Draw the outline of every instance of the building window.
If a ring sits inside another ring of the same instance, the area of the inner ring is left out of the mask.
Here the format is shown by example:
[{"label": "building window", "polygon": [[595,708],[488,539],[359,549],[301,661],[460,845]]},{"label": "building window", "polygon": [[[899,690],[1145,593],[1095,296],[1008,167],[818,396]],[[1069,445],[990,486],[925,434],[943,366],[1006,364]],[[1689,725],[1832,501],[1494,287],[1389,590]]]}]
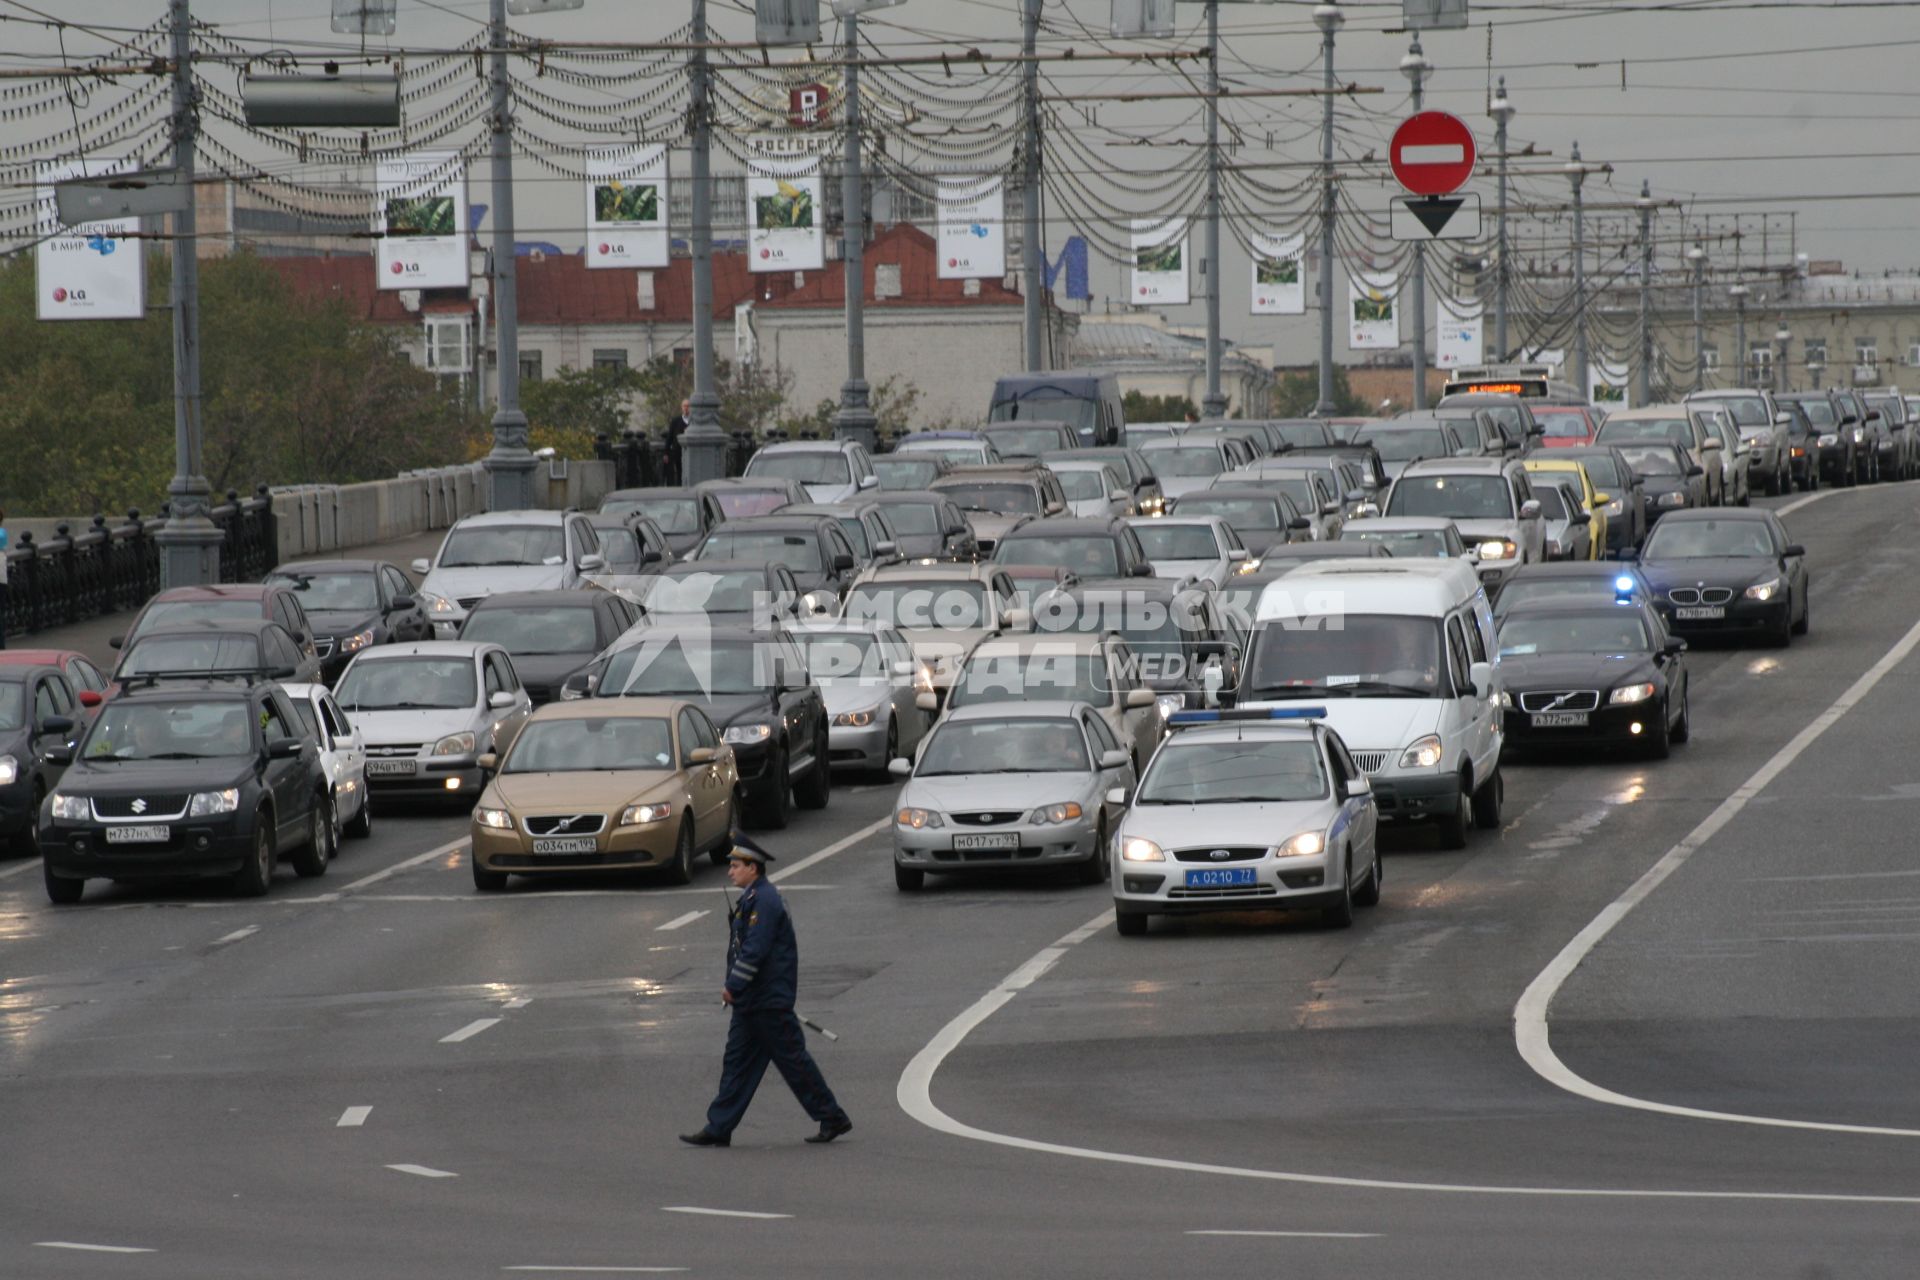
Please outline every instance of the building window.
[{"label": "building window", "polygon": [[1717,370],[1719,366],[1719,350],[1716,344],[1706,343],[1701,346],[1700,353],[1701,366],[1706,370]]},{"label": "building window", "polygon": [[1827,356],[1827,345],[1825,339],[1810,339],[1805,343],[1804,356],[1805,362],[1809,364],[1825,364]]},{"label": "building window", "polygon": [[426,320],[426,368],[437,373],[466,373],[470,371],[469,325],[466,316],[449,318],[438,317]]},{"label": "building window", "polygon": [[623,371],[628,368],[627,350],[623,349],[593,349],[593,366],[598,369],[607,369]]},{"label": "building window", "polygon": [[1763,371],[1771,367],[1774,355],[1773,348],[1767,344],[1756,343],[1750,345],[1749,360],[1750,367],[1757,371]]},{"label": "building window", "polygon": [[1856,364],[1863,366],[1875,366],[1878,362],[1877,340],[1870,338],[1855,338],[1856,354]]},{"label": "building window", "polygon": [[519,355],[519,375],[522,382],[540,382],[543,377],[543,352],[536,351],[522,351]]},{"label": "building window", "polygon": [[676,368],[683,369],[691,369],[693,362],[693,349],[689,347],[675,347],[672,352],[672,361]]},{"label": "building window", "polygon": [[1911,367],[1920,367],[1920,342],[1910,346],[1907,358],[1907,364]]}]

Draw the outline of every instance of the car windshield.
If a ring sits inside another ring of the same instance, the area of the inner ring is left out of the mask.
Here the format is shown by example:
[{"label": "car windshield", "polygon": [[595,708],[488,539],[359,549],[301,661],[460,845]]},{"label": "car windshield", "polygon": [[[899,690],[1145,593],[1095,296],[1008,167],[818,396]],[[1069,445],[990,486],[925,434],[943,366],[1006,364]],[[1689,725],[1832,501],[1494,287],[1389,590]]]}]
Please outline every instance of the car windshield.
[{"label": "car windshield", "polygon": [[1109,486],[1110,479],[1103,470],[1081,470],[1060,470],[1055,473],[1067,498],[1071,500],[1104,500],[1112,490]]},{"label": "car windshield", "polygon": [[448,536],[436,568],[531,566],[563,564],[565,555],[564,533],[558,525],[528,525],[524,526],[482,526],[457,528]]},{"label": "car windshield", "polygon": [[1499,627],[1499,649],[1502,657],[1571,653],[1622,653],[1644,651],[1649,647],[1647,627],[1637,611],[1619,608],[1613,610],[1575,613],[1523,614],[1508,616]]},{"label": "car windshield", "polygon": [[1501,590],[1498,603],[1502,613],[1522,604],[1547,599],[1615,599],[1619,594],[1614,581],[1616,575],[1610,574],[1532,579],[1521,577],[1509,581]]},{"label": "car windshield", "polygon": [[1831,400],[1824,399],[1810,399],[1797,402],[1799,406],[1814,425],[1823,427],[1835,424],[1838,419],[1837,411]]},{"label": "car windshield", "polygon": [[1040,772],[1049,773],[1085,773],[1091,771],[1082,731],[1074,721],[1061,719],[1014,719],[979,722],[947,723],[935,731],[922,754],[914,776],[920,778],[943,776]]},{"label": "car windshield", "polygon": [[1512,492],[1504,475],[1404,475],[1394,484],[1385,514],[1389,516],[1440,517],[1455,519],[1511,519],[1514,515]]},{"label": "car windshield", "polygon": [[155,703],[115,699],[102,708],[81,749],[81,757],[90,761],[107,761],[244,757],[254,753],[249,703],[243,701]]},{"label": "car windshield", "polygon": [[1311,741],[1248,741],[1195,743],[1183,741],[1177,736],[1156,754],[1135,798],[1138,804],[1196,804],[1309,801],[1326,798],[1329,784],[1317,745]]},{"label": "car windshield", "polygon": [[736,560],[783,564],[797,572],[821,572],[824,568],[818,538],[812,534],[746,530],[735,531],[723,526],[708,535],[695,554],[694,560]]},{"label": "car windshield", "polygon": [[1425,429],[1384,429],[1364,430],[1355,434],[1354,443],[1373,447],[1383,462],[1402,463],[1427,458],[1446,458],[1454,452],[1444,432],[1438,428]]},{"label": "car windshield", "polygon": [[661,718],[604,717],[534,720],[521,731],[501,767],[504,774],[599,772],[671,769],[674,762],[668,721]]},{"label": "car windshield", "polygon": [[609,569],[637,570],[641,563],[642,549],[638,535],[631,529],[623,526],[616,528],[596,528],[601,553]]},{"label": "car windshield", "polygon": [[249,634],[178,634],[151,636],[133,644],[116,675],[120,677],[174,672],[259,671],[262,666],[258,636]]},{"label": "car windshield", "polygon": [[869,582],[852,590],[840,614],[843,618],[866,625],[884,625],[909,629],[979,629],[992,622],[985,583],[974,581],[916,582],[904,581]]},{"label": "car windshield", "polygon": [[1758,396],[1739,397],[1714,397],[1709,403],[1714,407],[1728,411],[1736,424],[1742,427],[1771,425],[1764,399]]},{"label": "car windshield", "polygon": [[1113,577],[1119,575],[1119,551],[1114,539],[1106,536],[1084,537],[1054,536],[1011,537],[1001,541],[996,561],[1009,566],[1065,567],[1081,577]]},{"label": "car windshield", "polygon": [[1684,467],[1677,450],[1670,446],[1622,446],[1621,452],[1634,472],[1639,475],[1678,477],[1684,475]]},{"label": "car windshield", "polygon": [[800,633],[796,637],[806,654],[808,670],[817,683],[826,684],[836,680],[870,680],[888,678],[885,654],[875,637],[869,634],[849,633],[816,634]]},{"label": "car windshield", "polygon": [[804,484],[843,485],[851,483],[850,468],[844,453],[817,451],[759,452],[749,460],[745,473],[749,478],[770,477],[792,479]]},{"label": "car windshield", "polygon": [[25,726],[25,698],[24,685],[19,682],[0,683],[0,731],[17,731]]},{"label": "car windshield", "polygon": [[1335,443],[1323,424],[1316,422],[1287,422],[1270,424],[1269,429],[1277,432],[1284,442],[1297,448],[1323,447]]},{"label": "car windshield", "polygon": [[969,656],[950,694],[948,707],[1015,701],[1044,700],[1076,701],[1101,708],[1112,704],[1105,659],[1101,653],[1085,653],[1076,646],[1055,642],[1040,644],[1025,652],[984,646]]},{"label": "car windshield", "polygon": [[1130,486],[1144,477],[1145,472],[1137,467],[1125,450],[1111,449],[1079,450],[1055,451],[1047,457],[1062,460],[1080,460],[1104,462],[1121,480],[1123,485]]},{"label": "car windshield", "polygon": [[1431,618],[1391,615],[1345,614],[1262,623],[1256,628],[1249,684],[1258,699],[1342,696],[1434,696],[1439,690],[1439,669],[1442,655],[1439,625]]},{"label": "car windshield", "polygon": [[852,545],[856,556],[862,559],[870,559],[874,553],[865,526],[859,518],[854,516],[836,517],[843,532]]},{"label": "car windshield", "polygon": [[1163,478],[1203,478],[1220,474],[1226,469],[1218,449],[1211,445],[1180,446],[1176,445],[1152,449],[1146,455],[1156,475]]},{"label": "car windshield", "polygon": [[590,654],[598,650],[595,611],[589,607],[489,607],[484,604],[471,614],[461,630],[461,639],[500,644],[516,657],[556,654]]},{"label": "car windshield", "polygon": [[1039,492],[1035,486],[1015,483],[996,484],[971,483],[941,485],[938,492],[964,510],[1011,515],[1027,514],[1038,515],[1041,509]]},{"label": "car windshield", "polygon": [[749,641],[710,642],[669,635],[648,639],[613,654],[597,689],[598,696],[674,696],[701,699],[717,696],[750,694],[764,691],[771,685],[773,648]]},{"label": "car windshield", "polygon": [[931,502],[901,502],[887,504],[885,510],[888,519],[898,533],[914,536],[938,536],[941,532],[938,504]]},{"label": "car windshield", "polygon": [[996,450],[1003,458],[1012,456],[1035,457],[1046,451],[1059,448],[1063,443],[1058,429],[1052,426],[1027,428],[1013,427],[996,428],[989,437]]},{"label": "car windshield", "polygon": [[439,657],[412,655],[406,657],[356,661],[351,665],[335,693],[336,701],[348,711],[370,711],[425,709],[463,709],[475,706],[479,698],[474,660],[465,656]]},{"label": "car windshield", "polygon": [[[1258,475],[1243,477],[1237,476],[1227,477],[1223,482],[1237,486],[1243,484],[1284,493],[1294,501],[1295,506],[1303,512],[1311,513],[1317,511],[1320,505],[1313,491],[1311,481],[1303,476]],[[1183,505],[1183,509],[1193,511],[1194,507]],[[1255,526],[1272,528],[1276,525]],[[1207,512],[1212,515],[1220,512]]]},{"label": "car windshield", "polygon": [[1626,420],[1612,419],[1603,425],[1597,438],[1608,443],[1619,443],[1629,441],[1664,441],[1690,447],[1694,442],[1693,427],[1687,420],[1676,418]]},{"label": "car windshield", "polygon": [[128,636],[129,640],[169,624],[181,622],[224,621],[245,621],[267,617],[261,600],[208,599],[208,600],[155,602],[149,606]]},{"label": "car windshield", "polygon": [[1183,498],[1178,505],[1182,514],[1215,516],[1225,521],[1236,529],[1277,530],[1281,525],[1281,515],[1278,502],[1270,499],[1227,497],[1217,497],[1203,492]]},{"label": "car windshield", "polygon": [[1564,492],[1559,486],[1550,484],[1540,484],[1532,490],[1534,500],[1539,502],[1543,518],[1552,521],[1565,521],[1571,518]]},{"label": "car windshield", "polygon": [[1345,542],[1369,542],[1384,545],[1396,557],[1405,558],[1426,556],[1445,557],[1453,554],[1443,530],[1376,530],[1365,528],[1369,521],[1357,521],[1345,527],[1339,540]]},{"label": "car windshield", "polygon": [[1596,487],[1604,489],[1610,486],[1618,487],[1621,482],[1619,470],[1612,456],[1603,454],[1581,454],[1579,461],[1588,474],[1590,480]]},{"label": "car windshield", "polygon": [[372,612],[378,608],[378,594],[376,580],[373,572],[301,573],[297,575],[276,575],[267,579],[267,583],[288,586],[295,590],[305,611],[339,611]]},{"label": "car windshield", "polygon": [[775,603],[768,595],[766,574],[760,570],[709,572],[695,570],[689,573],[664,576],[656,580],[644,603],[647,613],[738,613],[773,612]]},{"label": "car windshield", "polygon": [[876,459],[872,465],[883,489],[910,490],[923,488],[941,475],[940,463],[934,458],[895,457]]},{"label": "car windshield", "polygon": [[977,465],[989,461],[987,446],[980,441],[929,440],[915,441],[910,439],[896,446],[896,453],[927,453],[947,460],[957,465]]},{"label": "car windshield", "polygon": [[1585,438],[1590,435],[1590,428],[1584,411],[1570,407],[1535,406],[1532,410],[1536,420],[1543,428],[1545,435],[1558,438],[1575,437]]},{"label": "car windshield", "polygon": [[691,498],[653,498],[629,501],[608,501],[601,506],[604,514],[626,515],[637,512],[654,521],[663,533],[673,535],[697,533],[700,529],[698,502]]},{"label": "car windshield", "polygon": [[714,494],[727,520],[734,520],[772,513],[792,501],[785,489],[749,489],[721,489]]},{"label": "car windshield", "polygon": [[989,421],[1001,422],[1023,419],[1037,419],[1068,424],[1079,434],[1091,434],[1096,424],[1097,408],[1093,401],[1071,397],[1033,393],[1024,396],[1017,401],[1004,401],[991,406]]},{"label": "car windshield", "polygon": [[1200,524],[1175,524],[1160,521],[1133,526],[1149,560],[1182,560],[1217,559],[1223,554],[1217,543],[1213,529],[1209,526]]},{"label": "car windshield", "polygon": [[1767,527],[1758,521],[1705,519],[1685,522],[1663,521],[1656,526],[1645,547],[1643,558],[1649,560],[1733,557],[1770,559],[1777,553]]}]

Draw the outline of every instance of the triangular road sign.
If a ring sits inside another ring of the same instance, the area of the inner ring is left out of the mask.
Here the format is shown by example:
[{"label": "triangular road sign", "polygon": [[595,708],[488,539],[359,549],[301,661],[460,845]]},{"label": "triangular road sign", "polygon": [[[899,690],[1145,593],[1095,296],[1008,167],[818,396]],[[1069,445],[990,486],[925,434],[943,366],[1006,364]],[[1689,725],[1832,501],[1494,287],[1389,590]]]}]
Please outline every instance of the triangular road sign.
[{"label": "triangular road sign", "polygon": [[1465,202],[1463,197],[1430,197],[1408,202],[1410,210],[1423,226],[1436,238],[1440,238],[1446,225]]},{"label": "triangular road sign", "polygon": [[1397,241],[1410,241],[1478,238],[1481,233],[1480,201],[1477,194],[1465,193],[1459,195],[1396,199],[1392,207],[1392,238]]}]

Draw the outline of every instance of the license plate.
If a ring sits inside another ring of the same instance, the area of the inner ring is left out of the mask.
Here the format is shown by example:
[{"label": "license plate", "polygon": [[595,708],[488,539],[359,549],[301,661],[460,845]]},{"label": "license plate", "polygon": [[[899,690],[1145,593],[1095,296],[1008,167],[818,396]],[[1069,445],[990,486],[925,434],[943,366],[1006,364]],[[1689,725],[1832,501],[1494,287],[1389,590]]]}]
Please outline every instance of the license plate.
[{"label": "license plate", "polygon": [[1534,728],[1580,727],[1589,725],[1589,712],[1550,712],[1530,714],[1530,726]]},{"label": "license plate", "polygon": [[369,759],[366,764],[366,771],[369,776],[414,776],[417,770],[417,761],[408,759]]},{"label": "license plate", "polygon": [[536,838],[533,842],[533,853],[543,855],[588,854],[597,852],[597,839],[593,837],[557,837],[555,838]]},{"label": "license plate", "polygon": [[1256,868],[1231,868],[1192,870],[1186,872],[1185,883],[1188,888],[1210,888],[1244,886],[1251,886],[1257,883]]},{"label": "license plate", "polygon": [[1019,837],[1014,834],[995,834],[993,835],[954,835],[953,846],[956,850],[1017,850],[1019,846]]},{"label": "license plate", "polygon": [[110,844],[164,843],[170,839],[170,827],[161,825],[140,825],[138,826],[110,826],[105,828],[105,841]]},{"label": "license plate", "polygon": [[1691,607],[1675,607],[1675,620],[1700,620],[1725,618],[1725,606],[1695,606]]}]

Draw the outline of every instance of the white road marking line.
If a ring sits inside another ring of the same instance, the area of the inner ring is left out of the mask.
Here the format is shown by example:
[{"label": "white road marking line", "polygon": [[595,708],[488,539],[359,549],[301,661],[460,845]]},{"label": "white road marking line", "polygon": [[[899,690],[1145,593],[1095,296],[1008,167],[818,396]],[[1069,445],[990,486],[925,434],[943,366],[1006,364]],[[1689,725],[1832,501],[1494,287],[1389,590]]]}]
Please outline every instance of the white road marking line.
[{"label": "white road marking line", "polygon": [[1822,489],[1772,509],[1775,515],[1781,517],[1821,500],[1832,496],[1841,490],[1833,489]]},{"label": "white road marking line", "polygon": [[466,847],[469,843],[469,837],[462,837],[347,884],[334,894],[325,896],[334,898],[382,881],[421,864],[444,856]]},{"label": "white road marking line", "polygon": [[[526,892],[509,892],[499,895],[471,893],[457,894],[370,894],[356,896],[355,902],[404,903],[462,903],[492,907],[555,900],[594,897],[614,897],[642,900],[651,897],[678,895],[710,897],[714,889],[710,887],[695,889],[591,889],[569,890],[546,889]],[[840,886],[819,884],[782,884],[782,892],[835,890]],[[169,904],[126,903],[127,908],[138,909]],[[300,900],[284,900],[276,905],[290,905]],[[232,903],[184,904],[216,906]],[[106,910],[122,909],[107,905]],[[307,901],[333,901],[329,898]]]},{"label": "white road marking line", "polygon": [[158,1251],[150,1248],[116,1246],[70,1242],[55,1241],[51,1242],[36,1242],[35,1247],[121,1254],[134,1254],[153,1253]]},{"label": "white road marking line", "polygon": [[1797,1120],[1722,1112],[1679,1106],[1625,1095],[1594,1084],[1567,1067],[1551,1048],[1548,1019],[1551,1003],[1570,976],[1619,923],[1701,848],[1920,645],[1920,623],[1916,623],[1887,653],[1767,761],[1708,816],[1575,936],[1529,985],[1516,1004],[1513,1017],[1516,1047],[1528,1066],[1548,1082],[1571,1093],[1599,1103],[1677,1116],[1771,1127],[1886,1136],[1920,1137],[1920,1129]]},{"label": "white road marking line", "polygon": [[1886,871],[1758,877],[1746,878],[1749,883],[1805,882],[1810,881],[1837,881],[1861,879],[1897,878],[1920,876],[1920,869]]},{"label": "white road marking line", "polygon": [[502,1007],[507,1010],[515,1010],[523,1008],[532,1002],[532,997],[517,997],[506,1002]]},{"label": "white road marking line", "polygon": [[12,878],[40,867],[41,863],[38,858],[27,860],[20,864],[0,872],[0,881]]},{"label": "white road marking line", "polygon": [[819,851],[771,874],[767,879],[778,883],[803,871],[886,829],[892,820],[890,815],[848,835]]},{"label": "white road marking line", "polygon": [[711,913],[706,910],[694,910],[677,917],[657,927],[656,931],[668,931],[677,930]]},{"label": "white road marking line", "polygon": [[438,1043],[458,1043],[474,1037],[505,1020],[499,1016],[479,1019],[442,1038]]},{"label": "white road marking line", "polygon": [[435,1169],[420,1165],[404,1164],[389,1164],[384,1167],[395,1171],[426,1178],[454,1178],[460,1176],[456,1173]]},{"label": "white road marking line", "polygon": [[336,1123],[336,1127],[362,1127],[372,1111],[372,1106],[361,1106],[347,1107]]},{"label": "white road marking line", "polygon": [[947,1024],[911,1060],[896,1083],[896,1102],[908,1115],[925,1126],[951,1136],[1026,1151],[1151,1169],[1282,1183],[1437,1194],[1547,1198],[1636,1199],[1920,1205],[1920,1196],[1659,1189],[1552,1187],[1412,1182],[1219,1165],[1070,1146],[984,1130],[953,1119],[931,1101],[931,1082],[942,1064],[979,1026],[1018,995],[1011,981],[1034,982],[1074,945],[1108,926],[1115,917],[1110,909],[1043,950]]},{"label": "white road marking line", "polygon": [[259,931],[259,925],[250,925],[234,931],[215,940],[212,945],[217,946],[233,943],[244,939]]},{"label": "white road marking line", "polygon": [[694,1215],[726,1217],[762,1220],[790,1219],[794,1216],[790,1214],[720,1209],[688,1206],[665,1206],[661,1211]]},{"label": "white road marking line", "polygon": [[557,1265],[524,1264],[502,1267],[503,1271],[513,1272],[582,1273],[684,1273],[690,1269],[682,1267]]},{"label": "white road marking line", "polygon": [[1282,1238],[1343,1239],[1381,1239],[1384,1233],[1313,1231],[1246,1230],[1219,1230],[1189,1230],[1184,1233],[1190,1236]]}]

